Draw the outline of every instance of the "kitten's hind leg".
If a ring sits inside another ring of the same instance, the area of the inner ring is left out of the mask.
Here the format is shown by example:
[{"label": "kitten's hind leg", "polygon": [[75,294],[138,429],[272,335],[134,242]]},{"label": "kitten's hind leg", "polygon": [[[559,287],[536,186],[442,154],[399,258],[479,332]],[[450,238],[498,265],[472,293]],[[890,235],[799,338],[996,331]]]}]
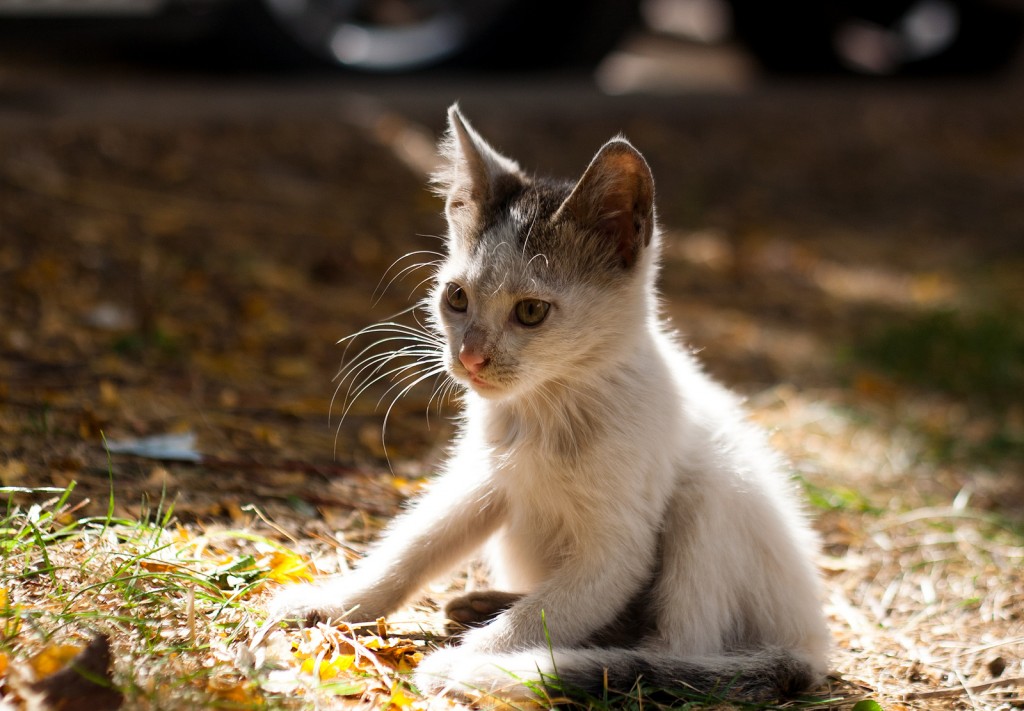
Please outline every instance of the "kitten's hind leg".
[{"label": "kitten's hind leg", "polygon": [[450,623],[447,625],[449,633],[454,634],[464,630],[468,627],[481,626],[489,622],[513,605],[517,601],[524,596],[519,593],[513,593],[494,590],[482,590],[469,593],[454,599],[445,606],[445,614]]}]

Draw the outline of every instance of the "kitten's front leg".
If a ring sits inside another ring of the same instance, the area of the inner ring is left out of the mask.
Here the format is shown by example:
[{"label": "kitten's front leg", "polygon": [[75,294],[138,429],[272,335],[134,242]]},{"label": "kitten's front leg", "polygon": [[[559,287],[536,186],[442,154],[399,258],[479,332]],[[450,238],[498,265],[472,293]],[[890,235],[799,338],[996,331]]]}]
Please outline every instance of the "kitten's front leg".
[{"label": "kitten's front leg", "polygon": [[365,583],[366,576],[354,572],[347,575],[329,578],[310,583],[291,585],[279,591],[273,598],[268,606],[268,620],[285,621],[304,626],[312,626],[320,622],[331,623],[346,618],[352,621],[362,620],[370,621],[387,613],[380,611],[387,606],[387,595],[379,593]]},{"label": "kitten's front leg", "polygon": [[441,575],[465,558],[498,528],[503,516],[503,505],[495,491],[485,481],[467,485],[465,477],[449,474],[436,481],[408,512],[396,518],[375,548],[351,573],[317,582],[288,587],[281,591],[270,604],[270,619],[295,621],[306,624],[346,617],[351,620],[370,621],[392,612],[407,601],[430,580]]}]

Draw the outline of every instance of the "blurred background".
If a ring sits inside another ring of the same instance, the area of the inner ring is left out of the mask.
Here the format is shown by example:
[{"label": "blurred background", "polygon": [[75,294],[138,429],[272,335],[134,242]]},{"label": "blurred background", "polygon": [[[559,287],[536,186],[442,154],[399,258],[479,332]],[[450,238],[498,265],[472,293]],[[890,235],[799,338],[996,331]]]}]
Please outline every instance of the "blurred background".
[{"label": "blurred background", "polygon": [[163,0],[4,0],[0,5],[7,43],[22,37],[30,47],[45,43],[65,57],[78,56],[89,42],[93,54],[101,46],[137,56],[163,54],[170,64],[277,69],[318,64],[368,72],[406,72],[446,66],[513,71],[593,67],[636,31],[708,46],[731,40],[765,69],[790,72],[846,72],[880,75],[984,72],[1002,68],[1017,55],[1024,5],[1020,0],[789,0],[769,5],[757,0],[569,0],[553,4],[529,0]]},{"label": "blurred background", "polygon": [[171,487],[181,516],[229,515],[256,495],[275,516],[331,522],[381,492],[349,489],[358,472],[418,477],[430,471],[451,428],[427,383],[397,403],[381,436],[391,383],[384,379],[344,412],[347,383],[331,383],[344,354],[337,340],[406,306],[424,276],[407,252],[441,249],[440,203],[426,188],[447,106],[455,100],[489,141],[533,171],[576,177],[602,142],[622,131],[646,154],[654,170],[666,239],[663,281],[667,313],[716,375],[745,394],[810,483],[897,507],[967,495],[975,504],[1020,519],[1024,486],[1024,253],[1024,88],[1021,55],[1024,3],[1014,0],[763,2],[756,0],[476,0],[0,0],[0,485],[63,485],[72,480],[104,501],[108,467],[101,440],[190,432],[198,435],[199,466],[114,455],[121,506],[136,507],[141,493]]}]

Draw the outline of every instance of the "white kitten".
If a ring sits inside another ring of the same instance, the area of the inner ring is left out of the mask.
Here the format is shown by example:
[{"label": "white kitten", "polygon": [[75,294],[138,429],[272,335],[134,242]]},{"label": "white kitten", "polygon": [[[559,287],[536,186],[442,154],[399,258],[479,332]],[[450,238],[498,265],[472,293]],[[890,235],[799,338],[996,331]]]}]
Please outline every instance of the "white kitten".
[{"label": "white kitten", "polygon": [[604,685],[627,692],[641,676],[648,685],[719,693],[734,698],[771,698],[808,687],[825,674],[829,640],[820,605],[818,577],[812,561],[817,545],[779,460],[730,394],[706,376],[659,320],[655,283],[660,239],[655,225],[653,179],[644,158],[622,137],[605,144],[576,184],[535,179],[489,146],[452,106],[446,143],[447,168],[438,180],[447,199],[448,256],[438,270],[432,304],[437,357],[465,390],[461,430],[443,473],[349,576],[287,589],[276,598],[271,614],[308,621],[344,616],[370,620],[393,611],[486,544],[497,592],[472,593],[449,605],[448,617],[475,626],[454,646],[435,651],[422,662],[415,679],[423,691],[472,690],[526,697],[542,685],[600,694]]}]

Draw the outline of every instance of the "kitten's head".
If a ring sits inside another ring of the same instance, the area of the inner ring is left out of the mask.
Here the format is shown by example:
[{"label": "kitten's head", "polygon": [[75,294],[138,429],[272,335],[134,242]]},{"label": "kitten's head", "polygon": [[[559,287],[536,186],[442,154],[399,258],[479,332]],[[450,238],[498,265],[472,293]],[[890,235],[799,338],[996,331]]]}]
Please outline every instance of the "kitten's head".
[{"label": "kitten's head", "polygon": [[613,365],[651,315],[656,253],[653,177],[644,159],[624,138],[612,139],[600,149],[580,179],[574,183],[527,177],[515,162],[501,155],[484,141],[453,106],[449,111],[449,132],[442,146],[447,165],[435,179],[446,202],[448,256],[438,271],[434,299],[435,319],[447,340],[446,364],[452,376],[486,398],[499,399],[520,394],[547,383],[560,382],[567,386]]}]

